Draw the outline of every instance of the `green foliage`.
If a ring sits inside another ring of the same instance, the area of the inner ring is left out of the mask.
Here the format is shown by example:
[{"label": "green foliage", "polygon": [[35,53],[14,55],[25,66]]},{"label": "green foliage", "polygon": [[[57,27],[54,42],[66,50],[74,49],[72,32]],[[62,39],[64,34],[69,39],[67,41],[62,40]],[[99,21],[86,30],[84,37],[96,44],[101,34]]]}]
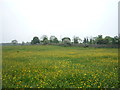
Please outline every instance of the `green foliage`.
[{"label": "green foliage", "polygon": [[[117,36],[114,37],[106,36],[104,39],[102,35],[98,35],[97,37],[90,38],[86,37],[88,38],[84,38],[83,43],[83,44],[87,45],[92,44],[104,44],[108,45],[109,44],[114,44],[112,45],[116,44],[119,44],[120,42],[120,35],[119,37]],[[78,37],[73,36],[75,37],[73,37],[73,42],[70,41],[72,40],[68,37],[66,37],[62,38],[62,42],[65,46],[69,46],[73,44],[77,44],[81,43],[82,40]],[[50,36],[50,40],[49,41],[47,35],[43,35],[41,38],[41,43],[45,45],[51,43],[56,44],[54,43],[58,43],[61,41],[58,41],[57,37],[53,36]],[[38,37],[34,37],[32,41],[31,40],[31,44],[39,44],[40,42],[39,38]],[[17,41],[13,41],[14,45],[16,42]]]},{"label": "green foliage", "polygon": [[48,39],[49,38],[45,37],[43,39],[43,44],[45,44],[45,45],[49,43]]},{"label": "green foliage", "polygon": [[102,35],[98,35],[98,37],[96,39],[97,44],[104,44],[104,39],[103,41]]},{"label": "green foliage", "polygon": [[119,44],[120,40],[120,37],[116,36],[112,39],[112,43],[115,44]]},{"label": "green foliage", "polygon": [[78,44],[78,40],[76,39],[74,39],[74,43],[77,44]]},{"label": "green foliage", "polygon": [[56,38],[58,37],[52,36],[50,38],[50,43],[59,43],[58,39]]},{"label": "green foliage", "polygon": [[86,37],[85,39],[84,37],[83,43],[87,43]]},{"label": "green foliage", "polygon": [[93,42],[93,39],[90,39],[90,42],[88,43],[93,44],[94,40]]},{"label": "green foliage", "polygon": [[104,39],[104,43],[107,44],[112,44],[112,37],[108,36],[107,35]]},{"label": "green foliage", "polygon": [[40,42],[39,38],[38,37],[34,37],[32,41],[31,40],[31,44],[39,44]]},{"label": "green foliage", "polygon": [[59,42],[57,38],[55,38],[53,42],[55,43],[59,43]]},{"label": "green foliage", "polygon": [[119,39],[120,39],[118,36],[113,37],[113,38],[109,36],[107,36],[104,38],[103,39],[102,35],[98,35],[98,37],[96,37],[95,42],[95,43],[100,44],[118,44],[119,43]]},{"label": "green foliage", "polygon": [[81,41],[82,40],[78,37],[75,37],[74,35],[73,41],[74,39],[74,44],[78,44],[80,40]]},{"label": "green foliage", "polygon": [[62,37],[62,41],[64,45],[65,46],[70,46],[71,44],[71,39],[68,37],[64,37],[63,39]]},{"label": "green foliage", "polygon": [[22,42],[22,45],[25,45],[25,42]]},{"label": "green foliage", "polygon": [[16,44],[19,42],[16,40],[12,40],[12,42],[11,43],[15,45]]}]

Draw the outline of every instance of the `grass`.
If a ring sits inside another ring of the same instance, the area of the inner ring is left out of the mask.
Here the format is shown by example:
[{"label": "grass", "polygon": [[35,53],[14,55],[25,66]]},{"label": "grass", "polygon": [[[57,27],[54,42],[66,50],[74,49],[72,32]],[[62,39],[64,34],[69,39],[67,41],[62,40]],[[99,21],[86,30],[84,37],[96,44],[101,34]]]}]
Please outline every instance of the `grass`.
[{"label": "grass", "polygon": [[39,46],[35,45],[37,46],[3,46],[3,53],[2,78],[2,87],[5,88],[118,88],[118,50],[113,48],[90,48],[74,47],[70,47],[50,46]]}]

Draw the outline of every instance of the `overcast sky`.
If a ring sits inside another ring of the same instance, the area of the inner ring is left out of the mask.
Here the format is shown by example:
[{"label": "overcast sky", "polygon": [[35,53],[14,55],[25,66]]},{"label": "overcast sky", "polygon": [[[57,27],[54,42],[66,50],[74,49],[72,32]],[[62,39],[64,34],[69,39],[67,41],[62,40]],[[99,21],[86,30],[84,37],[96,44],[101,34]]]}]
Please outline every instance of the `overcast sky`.
[{"label": "overcast sky", "polygon": [[1,9],[1,20],[2,22],[0,26],[1,26],[2,34],[2,42],[10,42],[15,39],[19,42],[26,41],[30,42],[34,36],[38,36],[39,38],[43,35],[47,35],[49,37],[54,34],[59,40],[64,37],[68,37],[73,38],[73,36],[78,36],[82,39],[85,37],[92,37],[102,34],[100,35],[107,36],[113,36],[111,37],[118,35],[118,1],[120,0],[2,0],[0,1]]}]

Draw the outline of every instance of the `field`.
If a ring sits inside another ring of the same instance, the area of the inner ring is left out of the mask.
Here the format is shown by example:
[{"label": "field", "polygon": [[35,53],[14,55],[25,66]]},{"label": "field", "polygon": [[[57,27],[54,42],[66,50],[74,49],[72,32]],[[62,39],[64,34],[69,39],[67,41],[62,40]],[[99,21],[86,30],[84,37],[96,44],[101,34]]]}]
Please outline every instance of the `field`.
[{"label": "field", "polygon": [[114,48],[92,48],[72,47],[52,46],[40,46],[34,45],[36,46],[3,46],[3,50],[2,57],[3,58],[2,63],[2,87],[5,88],[118,88],[118,50]]}]

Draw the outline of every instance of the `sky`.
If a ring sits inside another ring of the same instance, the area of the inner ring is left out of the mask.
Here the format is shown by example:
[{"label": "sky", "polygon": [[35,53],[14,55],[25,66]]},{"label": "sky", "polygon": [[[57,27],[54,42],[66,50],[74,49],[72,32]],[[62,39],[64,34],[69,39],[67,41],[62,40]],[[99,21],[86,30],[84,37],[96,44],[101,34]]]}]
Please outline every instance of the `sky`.
[{"label": "sky", "polygon": [[7,43],[11,42],[11,41],[16,39],[17,41],[21,43],[22,41],[26,42],[30,42],[33,38],[35,36],[41,38],[43,34],[48,36],[48,38],[52,35],[56,36],[59,40],[63,38],[64,37],[70,37],[71,39],[75,36],[79,36],[82,40],[85,37],[94,37],[99,35],[103,35],[103,37],[107,36],[111,36],[113,37],[117,35],[118,35],[118,4],[119,0],[1,0],[0,3],[0,10],[1,14],[0,21],[0,25],[2,40],[0,40],[0,42]]}]

